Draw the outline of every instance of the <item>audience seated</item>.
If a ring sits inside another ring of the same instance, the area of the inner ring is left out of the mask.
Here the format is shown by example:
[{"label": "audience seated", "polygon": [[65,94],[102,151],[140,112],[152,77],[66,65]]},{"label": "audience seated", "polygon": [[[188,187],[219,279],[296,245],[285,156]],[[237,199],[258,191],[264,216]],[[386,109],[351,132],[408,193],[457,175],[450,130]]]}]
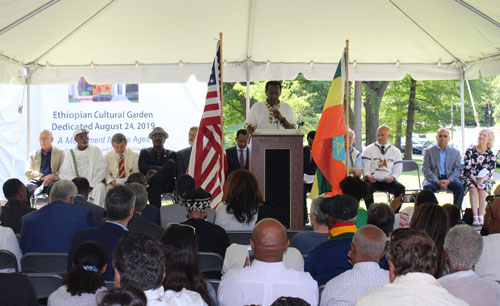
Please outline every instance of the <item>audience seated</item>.
[{"label": "audience seated", "polygon": [[[101,244],[106,248],[108,257],[107,267],[113,267],[113,260],[112,255],[118,240],[128,232],[127,226],[134,214],[135,194],[131,188],[125,185],[120,185],[110,189],[107,193],[104,206],[107,212],[107,220],[97,227],[77,231],[71,241],[71,246],[68,253],[68,271],[72,266],[72,258],[75,248],[81,243],[87,241],[95,241]],[[102,275],[105,280],[113,280],[113,272],[111,268]]]},{"label": "audience seated", "polygon": [[199,293],[207,305],[215,306],[217,302],[216,294],[212,286],[204,280],[199,266],[196,242],[195,231],[191,226],[179,224],[169,224],[165,230],[165,232],[162,236],[161,241],[165,248],[165,254],[166,258],[165,267],[165,278],[163,282],[163,286],[165,290],[172,290],[179,293],[183,288]]},{"label": "audience seated", "polygon": [[449,230],[445,238],[444,247],[448,265],[451,273],[438,279],[441,285],[456,297],[462,299],[471,305],[491,306],[500,304],[500,285],[496,282],[491,280],[480,278],[473,270],[474,266],[478,261],[481,255],[483,247],[482,237],[474,229],[467,225],[457,225]]},{"label": "audience seated", "polygon": [[351,197],[355,198],[358,203],[358,209],[357,218],[355,223],[357,228],[359,228],[367,224],[367,210],[359,206],[361,199],[364,199],[370,195],[370,184],[365,181],[361,180],[358,176],[348,176],[342,180],[339,184],[341,190],[343,195],[351,196]]},{"label": "audience seated", "polygon": [[[248,251],[251,245],[244,245],[233,243],[226,250],[223,264],[222,273],[224,274],[231,270],[236,269],[240,269],[248,265],[249,257]],[[304,258],[298,249],[292,247],[288,247],[283,254],[283,261],[286,268],[292,269],[303,272],[304,270]]]},{"label": "audience seated", "polygon": [[224,202],[218,205],[216,212],[216,217],[215,224],[223,227],[226,231],[241,230],[252,230],[257,220],[259,205],[263,204],[263,199],[259,187],[258,181],[254,174],[247,170],[243,169],[239,169],[231,172],[226,183],[224,194]]},{"label": "audience seated", "polygon": [[77,188],[71,181],[62,179],[58,181],[52,186],[49,198],[49,204],[36,211],[30,213],[22,217],[22,226],[20,236],[20,246],[23,253],[34,252],[68,252],[71,241],[75,232],[82,229],[94,226],[94,218],[90,209],[79,206],[73,204],[77,193]]},{"label": "audience seated", "polygon": [[71,181],[76,185],[77,189],[77,194],[75,198],[75,205],[88,208],[90,209],[94,218],[94,224],[99,225],[101,221],[106,215],[105,210],[100,206],[95,204],[88,201],[89,196],[92,189],[89,184],[88,180],[84,177],[76,177]]},{"label": "audience seated", "polygon": [[[429,189],[424,189],[417,193],[414,202],[414,206],[409,206],[403,209],[398,213],[395,214],[394,229],[401,228],[408,228],[414,212],[417,206],[424,203],[430,203],[439,204],[437,199],[433,191]],[[399,207],[401,204],[401,197],[395,198],[391,206],[395,207]]]},{"label": "audience seated", "polygon": [[164,248],[160,242],[151,238],[143,234],[139,233],[126,235],[119,240],[113,255],[115,279],[114,280],[115,288],[124,288],[130,286],[137,287],[143,291],[147,299],[147,306],[168,305],[207,305],[198,293],[184,288],[178,292],[171,290],[164,290],[162,284],[165,274],[165,253]]},{"label": "audience seated", "polygon": [[112,187],[125,183],[129,175],[135,173],[139,173],[138,161],[139,155],[127,147],[127,141],[126,136],[120,133],[117,133],[112,136],[111,142],[113,150],[109,151],[105,156],[107,167],[107,171],[105,179],[107,191]]},{"label": "audience seated", "polygon": [[107,256],[106,249],[99,243],[92,241],[87,241],[77,246],[73,255],[73,265],[70,271],[65,275],[63,280],[64,284],[51,294],[48,299],[48,306],[71,305],[80,305],[97,306],[96,296],[101,292],[107,290],[104,285],[104,281],[101,276],[107,270]]},{"label": "audience seated", "polygon": [[[384,232],[374,225],[366,225],[355,232],[351,245],[351,259],[353,264],[353,268],[337,276],[329,281],[322,292],[321,299],[321,306],[340,305],[354,305],[359,297],[367,292],[390,282],[389,277],[389,271],[379,268],[379,261],[385,254],[386,236]],[[370,211],[375,204],[371,204],[369,209]]]},{"label": "audience seated", "polygon": [[445,211],[441,206],[430,203],[425,203],[418,206],[411,220],[410,227],[411,228],[424,230],[433,240],[437,249],[437,253],[438,263],[436,273],[433,275],[437,278],[441,277],[445,269],[445,258],[443,246],[446,234],[449,229],[449,224],[448,217]]},{"label": "audience seated", "polygon": [[359,298],[356,304],[358,306],[371,305],[369,306],[404,305],[422,305],[429,306],[440,305],[459,306],[468,304],[450,294],[446,289],[442,288],[433,276],[436,273],[438,256],[436,247],[430,236],[422,230],[412,229],[401,229],[392,233],[389,254],[389,264],[390,268],[389,275],[391,283],[370,291]]},{"label": "audience seated", "polygon": [[[174,204],[162,206],[160,209],[161,224],[164,229],[169,223],[179,223],[184,221],[187,217],[187,208],[183,205],[182,200],[187,192],[195,189],[195,181],[189,174],[184,174],[177,178],[176,183],[176,198]],[[215,212],[210,206],[207,210],[207,221],[214,223],[215,221]]]},{"label": "audience seated", "polygon": [[39,306],[36,293],[33,285],[26,275],[19,273],[0,273],[0,304],[8,306]]},{"label": "audience seated", "polygon": [[110,290],[105,291],[96,298],[101,301],[99,301],[98,306],[147,306],[147,300],[145,295],[143,291],[137,288],[130,286],[123,288],[117,288]]},{"label": "audience seated", "polygon": [[449,219],[449,223],[451,229],[453,227],[456,225],[461,223],[461,213],[460,209],[456,206],[448,203],[449,204],[446,204],[442,205],[442,207],[446,212]]},{"label": "audience seated", "polygon": [[211,195],[200,187],[186,193],[183,202],[187,209],[187,220],[181,223],[194,227],[197,241],[198,251],[205,252],[214,252],[224,257],[226,249],[229,245],[229,240],[226,231],[221,227],[215,224],[206,221],[207,208],[209,207],[211,200]]},{"label": "audience seated", "polygon": [[163,228],[156,224],[151,222],[142,216],[142,211],[146,205],[147,199],[147,191],[145,187],[139,183],[133,182],[134,183],[129,183],[125,184],[133,190],[136,197],[135,202],[135,209],[133,217],[128,224],[128,228],[131,233],[143,233],[155,239],[159,239],[163,232]]},{"label": "audience seated", "polygon": [[[143,217],[144,217],[150,221],[158,225],[161,225],[160,216],[160,210],[159,208],[152,205],[147,204],[144,208],[142,212]],[[141,173],[132,173],[128,178],[126,182],[127,183],[137,182],[147,188],[148,186],[147,180],[145,176]]]},{"label": "audience seated", "polygon": [[382,203],[373,203],[368,210],[367,223],[375,226],[382,230],[386,235],[388,240],[393,230],[394,218],[394,213],[392,209],[386,204]]},{"label": "audience seated", "polygon": [[275,219],[264,219],[257,224],[252,232],[251,247],[255,255],[255,259],[250,266],[236,270],[232,270],[224,275],[218,289],[218,299],[221,306],[232,305],[269,305],[278,298],[282,296],[298,297],[303,299],[311,305],[318,305],[318,289],[317,284],[308,273],[286,268],[283,262],[283,252],[287,249],[289,242],[286,235],[286,229]]},{"label": "audience seated", "polygon": [[348,262],[348,254],[354,233],[356,229],[355,223],[358,209],[358,204],[353,197],[344,195],[335,195],[337,196],[323,198],[320,203],[320,208],[327,218],[329,229],[329,240],[322,243],[315,248],[308,254],[305,264],[305,271],[309,272],[319,285],[325,284],[331,279],[340,274],[353,268]]},{"label": "audience seated", "polygon": [[313,227],[313,231],[301,231],[294,235],[290,242],[290,246],[298,249],[303,255],[307,255],[311,250],[321,243],[328,240],[328,225],[325,214],[321,211],[320,206],[320,202],[323,197],[319,196],[312,199],[310,211],[310,220]]},{"label": "audience seated", "polygon": [[272,306],[312,306],[308,302],[300,298],[294,297],[280,297],[274,301],[271,305]]},{"label": "audience seated", "polygon": [[25,185],[19,180],[15,178],[6,180],[3,186],[3,192],[7,202],[4,206],[0,208],[1,213],[0,216],[0,222],[3,226],[12,228],[15,233],[21,233],[21,220],[23,216],[35,210],[28,205],[27,198],[27,193]]},{"label": "audience seated", "polygon": [[[0,250],[7,250],[13,253],[17,260],[17,265],[20,270],[20,260],[22,256],[22,253],[16,236],[12,229],[8,227],[0,226]],[[0,270],[0,273],[4,273],[15,272],[16,269],[10,268]]]},{"label": "audience seated", "polygon": [[496,196],[488,196],[486,200],[487,203],[484,228],[489,231],[489,235],[483,237],[483,251],[479,260],[475,267],[475,272],[481,277],[499,282],[500,282],[500,267],[498,258],[500,253],[500,197],[495,195]]}]

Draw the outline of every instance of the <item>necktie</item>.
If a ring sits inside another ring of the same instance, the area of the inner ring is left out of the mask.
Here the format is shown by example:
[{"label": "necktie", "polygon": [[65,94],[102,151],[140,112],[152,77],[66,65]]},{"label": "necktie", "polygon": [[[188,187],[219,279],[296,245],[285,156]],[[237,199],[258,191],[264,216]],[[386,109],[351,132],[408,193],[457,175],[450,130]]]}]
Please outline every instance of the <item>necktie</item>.
[{"label": "necktie", "polygon": [[240,168],[244,168],[245,164],[244,160],[243,149],[239,149],[240,152],[239,159]]},{"label": "necktie", "polygon": [[381,150],[382,154],[385,154],[385,146],[381,146]]},{"label": "necktie", "polygon": [[125,178],[126,176],[124,164],[123,155],[120,155],[119,162],[119,178]]}]

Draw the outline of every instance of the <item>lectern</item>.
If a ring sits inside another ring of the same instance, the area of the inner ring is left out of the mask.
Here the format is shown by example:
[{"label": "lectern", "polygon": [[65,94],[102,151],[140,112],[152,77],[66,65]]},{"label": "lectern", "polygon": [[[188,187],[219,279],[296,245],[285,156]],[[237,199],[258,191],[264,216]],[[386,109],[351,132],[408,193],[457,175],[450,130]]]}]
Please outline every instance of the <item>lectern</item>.
[{"label": "lectern", "polygon": [[250,149],[250,170],[257,177],[265,202],[279,202],[284,204],[285,212],[289,217],[289,224],[288,228],[295,230],[303,230],[303,150],[302,146],[303,142],[303,135],[297,130],[261,130],[257,129],[252,135]]}]

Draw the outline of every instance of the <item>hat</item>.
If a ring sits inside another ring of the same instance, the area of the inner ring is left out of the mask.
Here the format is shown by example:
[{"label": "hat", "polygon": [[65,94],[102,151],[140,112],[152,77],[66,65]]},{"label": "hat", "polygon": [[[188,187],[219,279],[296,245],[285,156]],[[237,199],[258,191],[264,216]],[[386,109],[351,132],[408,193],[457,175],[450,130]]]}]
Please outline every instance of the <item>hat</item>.
[{"label": "hat", "polygon": [[86,129],[83,128],[81,129],[76,130],[73,134],[73,137],[75,137],[80,134],[84,133],[88,133],[90,132]]},{"label": "hat", "polygon": [[155,127],[151,133],[150,131],[149,138],[152,139],[153,135],[156,134],[161,134],[165,136],[165,140],[166,139],[170,136],[168,134],[163,128],[159,127]]},{"label": "hat", "polygon": [[358,207],[359,205],[355,198],[345,195],[334,195],[336,196],[323,198],[320,203],[320,207],[321,211],[327,215],[335,218],[335,219],[344,221],[349,220],[357,216]]},{"label": "hat", "polygon": [[181,204],[185,206],[188,211],[194,211],[205,212],[209,208],[212,198],[210,194],[201,188],[196,188],[196,189],[188,191],[184,196]]}]

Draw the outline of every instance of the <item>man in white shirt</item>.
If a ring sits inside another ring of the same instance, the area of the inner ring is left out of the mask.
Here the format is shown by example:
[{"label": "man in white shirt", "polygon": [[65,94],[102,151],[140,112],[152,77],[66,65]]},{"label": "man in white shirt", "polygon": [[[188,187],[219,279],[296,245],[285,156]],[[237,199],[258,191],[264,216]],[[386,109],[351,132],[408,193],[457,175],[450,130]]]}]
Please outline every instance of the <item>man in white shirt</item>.
[{"label": "man in white shirt", "polygon": [[107,171],[107,165],[100,149],[95,146],[89,145],[89,131],[85,129],[80,129],[72,133],[77,144],[76,148],[69,150],[66,154],[60,172],[60,178],[71,180],[76,177],[85,177],[89,182],[91,187],[93,188],[90,197],[94,200],[90,202],[103,206],[106,193],[104,182],[103,184]]},{"label": "man in white shirt", "polygon": [[389,272],[380,268],[379,263],[380,259],[385,255],[386,235],[382,230],[373,225],[366,225],[355,232],[351,246],[351,257],[353,265],[353,269],[349,270],[330,280],[326,285],[321,296],[321,306],[346,305],[354,305],[360,296],[369,291],[389,283]]},{"label": "man in white shirt", "polygon": [[401,152],[395,147],[391,146],[388,142],[391,135],[388,125],[381,125],[377,131],[377,142],[371,144],[362,152],[363,171],[364,177],[371,185],[370,195],[365,199],[366,209],[374,202],[373,195],[374,191],[386,191],[397,197],[405,192],[405,186],[398,182],[397,179],[402,171],[402,163]]},{"label": "man in white shirt", "polygon": [[250,136],[256,129],[292,129],[296,128],[296,121],[292,107],[289,104],[283,103],[279,100],[281,93],[281,83],[277,81],[270,81],[266,83],[265,92],[267,97],[266,101],[256,103],[251,108],[249,113],[248,113],[245,125]]},{"label": "man in white shirt", "polygon": [[319,296],[317,283],[308,273],[286,268],[283,262],[283,253],[288,248],[289,242],[287,238],[285,228],[275,219],[266,218],[260,221],[252,231],[251,248],[255,255],[255,259],[250,266],[236,270],[231,270],[223,276],[218,291],[219,306],[246,305],[269,305],[278,298],[282,296],[298,297],[303,299],[312,305],[317,305]]},{"label": "man in white shirt", "polygon": [[469,303],[469,305],[477,305],[488,306],[499,305],[500,301],[500,285],[495,281],[481,278],[472,270],[482,254],[483,244],[481,235],[471,227],[467,225],[457,225],[450,229],[446,236],[444,244],[444,248],[450,272],[451,273],[438,279],[442,286],[455,296]]},{"label": "man in white shirt", "polygon": [[127,140],[124,134],[118,133],[113,135],[112,140],[112,144],[113,150],[108,152],[105,157],[108,170],[106,176],[106,186],[108,190],[112,187],[126,182],[129,175],[133,173],[139,173],[138,162],[138,154],[127,148]]},{"label": "man in white shirt", "polygon": [[178,292],[171,290],[164,291],[162,284],[165,274],[165,254],[162,244],[158,241],[142,233],[124,235],[119,241],[113,254],[113,264],[115,276],[114,281],[115,288],[129,286],[133,286],[142,290],[146,296],[148,306],[165,305],[207,305],[198,293],[184,288]]},{"label": "man in white shirt", "polygon": [[489,235],[483,237],[483,251],[479,260],[475,266],[475,271],[480,277],[496,281],[500,281],[500,267],[499,263],[500,245],[500,196],[497,195],[487,196],[486,200],[488,204],[486,208],[486,213],[484,217],[484,228],[489,231]]},{"label": "man in white shirt", "polygon": [[399,305],[430,306],[438,305],[445,306],[454,306],[469,305],[464,301],[459,299],[450,294],[446,289],[442,288],[439,283],[433,276],[437,268],[437,249],[434,242],[427,233],[422,230],[412,229],[402,229],[392,232],[389,254],[389,275],[391,283],[370,291],[359,298],[356,305],[361,306],[367,305],[374,306],[390,305],[395,306]]}]

